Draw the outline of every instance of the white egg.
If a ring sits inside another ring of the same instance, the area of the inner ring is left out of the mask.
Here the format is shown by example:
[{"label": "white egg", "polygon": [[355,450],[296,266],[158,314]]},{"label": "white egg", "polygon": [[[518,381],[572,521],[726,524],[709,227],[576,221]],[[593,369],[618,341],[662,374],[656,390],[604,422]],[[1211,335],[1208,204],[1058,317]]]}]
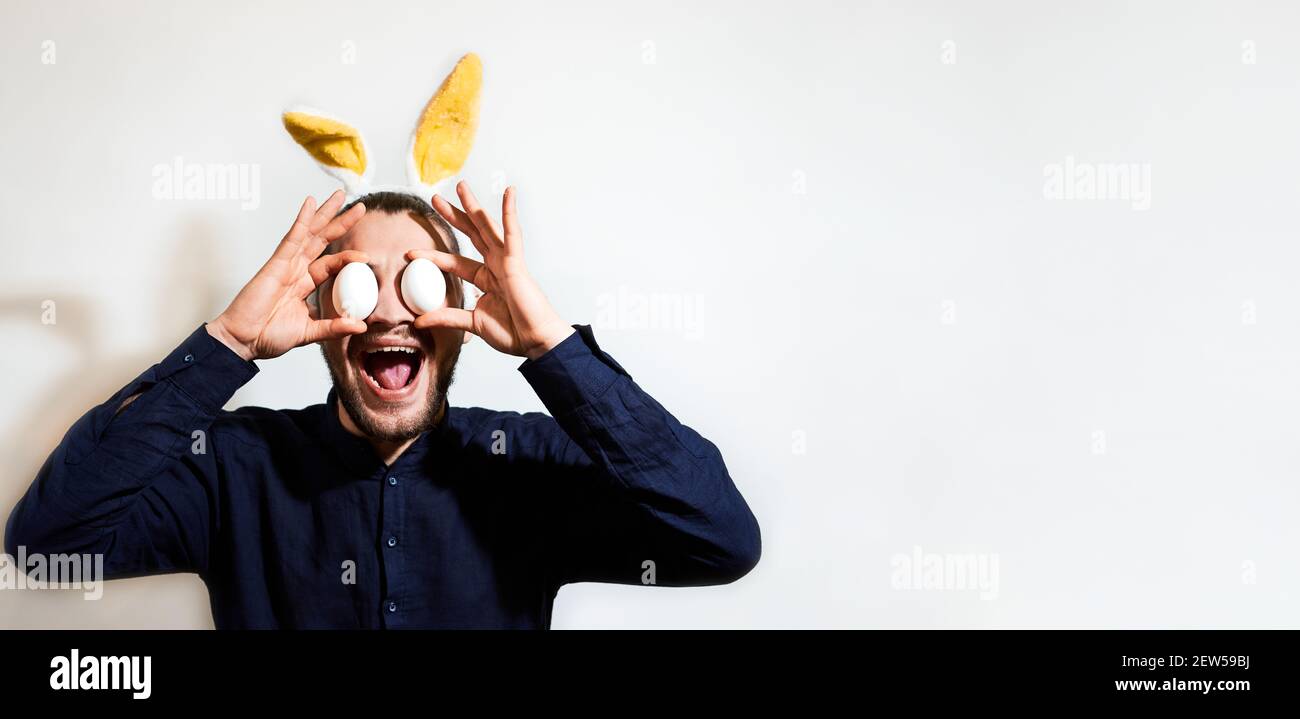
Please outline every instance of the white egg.
[{"label": "white egg", "polygon": [[441,271],[430,259],[418,258],[409,263],[403,272],[401,282],[402,297],[408,308],[417,314],[423,314],[445,306],[447,290],[445,279]]},{"label": "white egg", "polygon": [[377,281],[373,272],[367,264],[360,262],[353,262],[344,266],[335,277],[333,288],[333,302],[336,310],[342,317],[365,319],[373,312],[377,304],[379,292]]}]

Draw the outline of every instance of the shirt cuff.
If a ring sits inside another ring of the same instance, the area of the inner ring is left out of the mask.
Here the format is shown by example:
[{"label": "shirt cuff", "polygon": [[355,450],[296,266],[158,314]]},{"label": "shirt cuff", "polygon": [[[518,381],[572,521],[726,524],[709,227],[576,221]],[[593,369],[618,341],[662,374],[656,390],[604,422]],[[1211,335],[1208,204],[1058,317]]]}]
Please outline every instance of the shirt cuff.
[{"label": "shirt cuff", "polygon": [[518,368],[553,416],[565,415],[600,398],[620,377],[631,378],[624,369],[599,347],[589,325],[574,325],[575,332],[535,360],[527,360]]},{"label": "shirt cuff", "polygon": [[209,411],[215,414],[229,401],[236,391],[257,374],[258,368],[253,362],[245,360],[208,332],[205,325],[200,326],[163,360],[157,367],[157,379],[168,381]]}]

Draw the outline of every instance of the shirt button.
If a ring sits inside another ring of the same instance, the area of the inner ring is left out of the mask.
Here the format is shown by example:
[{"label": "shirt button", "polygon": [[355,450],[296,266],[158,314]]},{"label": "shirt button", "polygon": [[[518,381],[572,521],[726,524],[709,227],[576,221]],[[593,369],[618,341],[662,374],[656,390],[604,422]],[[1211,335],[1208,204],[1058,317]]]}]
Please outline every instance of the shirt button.
[{"label": "shirt button", "polygon": [[393,536],[390,536],[387,541],[388,547],[394,547],[397,545],[398,541],[397,537]]},{"label": "shirt button", "polygon": [[396,477],[389,476],[388,480],[388,484],[391,486],[395,486],[399,483]]},{"label": "shirt button", "polygon": [[189,363],[193,361],[194,358],[192,354],[187,354],[183,359],[184,363]]},{"label": "shirt button", "polygon": [[397,610],[397,604],[394,602],[389,602],[387,609],[389,613],[395,613]]}]

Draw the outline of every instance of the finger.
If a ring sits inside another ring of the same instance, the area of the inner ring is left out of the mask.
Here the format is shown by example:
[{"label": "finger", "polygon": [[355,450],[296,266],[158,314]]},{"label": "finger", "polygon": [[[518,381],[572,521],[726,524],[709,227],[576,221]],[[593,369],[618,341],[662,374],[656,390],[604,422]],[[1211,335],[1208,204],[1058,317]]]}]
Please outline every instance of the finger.
[{"label": "finger", "polygon": [[497,245],[501,244],[502,234],[496,224],[488,214],[481,206],[470,189],[467,182],[463,180],[457,184],[456,189],[463,208],[480,232],[484,241],[490,241]]},{"label": "finger", "polygon": [[407,260],[422,258],[431,260],[440,270],[450,273],[474,285],[476,274],[482,269],[483,264],[470,258],[455,254],[434,250],[411,250],[406,253]]},{"label": "finger", "polygon": [[310,234],[309,225],[310,219],[316,208],[316,202],[313,196],[308,196],[304,201],[293,223],[272,254],[272,258],[279,257],[287,261],[295,256],[304,241]]},{"label": "finger", "polygon": [[316,209],[316,202],[314,197],[308,195],[305,199],[293,223],[285,236],[285,240],[294,243],[301,241],[302,237],[310,230],[310,220]]},{"label": "finger", "polygon": [[340,237],[359,221],[366,211],[364,203],[357,203],[346,212],[333,218],[317,235],[327,244]]},{"label": "finger", "polygon": [[479,231],[470,218],[461,210],[440,196],[435,195],[433,199],[434,207],[447,222],[467,236],[477,251],[486,259],[489,249],[479,236]]},{"label": "finger", "polygon": [[435,194],[432,199],[432,203],[435,209],[448,223],[466,235],[477,234],[477,229],[467,215],[440,195]]},{"label": "finger", "polygon": [[313,233],[317,233],[323,229],[338,212],[343,205],[346,198],[345,193],[341,190],[336,190],[316,212],[312,219],[310,228]]},{"label": "finger", "polygon": [[473,333],[473,313],[464,309],[445,307],[418,316],[412,325],[417,329],[444,328],[456,329]]},{"label": "finger", "polygon": [[310,219],[314,214],[317,208],[315,197],[309,195],[305,199],[296,219],[295,225],[301,225],[305,227],[309,227]]},{"label": "finger", "polygon": [[304,334],[304,344],[336,339],[365,332],[367,328],[363,321],[353,318],[334,318],[322,320],[310,320]]},{"label": "finger", "polygon": [[[323,256],[311,263],[308,268],[313,290],[339,271],[346,265],[352,262],[368,262],[368,255],[363,252],[350,250]],[[309,294],[311,290],[308,290],[303,296]]]},{"label": "finger", "polygon": [[519,225],[517,213],[516,200],[514,186],[506,187],[502,203],[502,221],[504,228],[504,245],[508,254],[515,254],[522,250],[522,231]]}]

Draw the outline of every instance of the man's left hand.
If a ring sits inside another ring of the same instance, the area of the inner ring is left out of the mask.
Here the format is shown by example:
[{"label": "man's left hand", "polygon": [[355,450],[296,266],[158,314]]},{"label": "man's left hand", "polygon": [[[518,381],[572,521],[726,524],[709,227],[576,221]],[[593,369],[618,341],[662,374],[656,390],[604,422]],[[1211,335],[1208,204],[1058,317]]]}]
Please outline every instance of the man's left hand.
[{"label": "man's left hand", "polygon": [[574,329],[560,318],[526,268],[513,186],[504,191],[500,226],[481,207],[465,181],[455,187],[464,209],[458,208],[436,195],[431,199],[434,209],[454,227],[466,235],[484,259],[480,262],[459,255],[433,250],[410,250],[407,259],[427,258],[441,269],[474,285],[483,293],[472,310],[444,307],[419,316],[413,324],[418,329],[445,327],[471,332],[500,352],[536,360],[573,333]]}]

